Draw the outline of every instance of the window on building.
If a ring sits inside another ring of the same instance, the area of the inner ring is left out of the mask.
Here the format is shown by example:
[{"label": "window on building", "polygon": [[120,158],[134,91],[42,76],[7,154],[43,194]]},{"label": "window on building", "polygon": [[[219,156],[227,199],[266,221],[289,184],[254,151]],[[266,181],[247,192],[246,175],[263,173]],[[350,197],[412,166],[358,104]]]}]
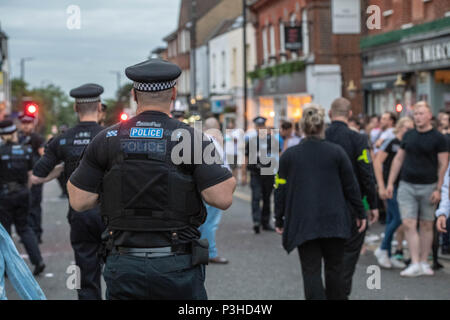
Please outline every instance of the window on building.
[{"label": "window on building", "polygon": [[281,60],[283,63],[286,59],[285,52],[286,54],[285,47],[285,32],[284,25],[283,21],[280,20],[279,25],[280,43],[280,52]]},{"label": "window on building", "polygon": [[238,81],[237,76],[238,72],[237,71],[237,48],[233,48],[232,51],[232,68],[231,72],[232,76],[232,86],[235,87],[238,85]]},{"label": "window on building", "polygon": [[222,51],[222,61],[221,66],[222,86],[224,89],[226,86],[226,55],[225,51]]},{"label": "window on building", "polygon": [[263,64],[267,64],[269,60],[268,40],[267,29],[268,28],[265,28],[262,30],[262,34],[263,52],[263,60],[264,58]]},{"label": "window on building", "polygon": [[216,76],[217,70],[216,60],[216,56],[214,53],[212,56],[212,66],[211,70],[212,84],[212,89],[215,89],[216,87],[216,82],[217,74]]},{"label": "window on building", "polygon": [[276,62],[275,57],[276,59],[276,54],[275,35],[275,30],[273,25],[270,25],[269,29],[270,35],[270,56],[269,58],[271,62],[272,63]]},{"label": "window on building", "polygon": [[[292,15],[291,13],[290,20],[290,25],[293,26],[293,27],[297,25],[297,16],[294,12]],[[299,57],[298,56],[297,52],[293,52],[292,50],[291,55],[291,59],[293,60],[295,60]]]}]

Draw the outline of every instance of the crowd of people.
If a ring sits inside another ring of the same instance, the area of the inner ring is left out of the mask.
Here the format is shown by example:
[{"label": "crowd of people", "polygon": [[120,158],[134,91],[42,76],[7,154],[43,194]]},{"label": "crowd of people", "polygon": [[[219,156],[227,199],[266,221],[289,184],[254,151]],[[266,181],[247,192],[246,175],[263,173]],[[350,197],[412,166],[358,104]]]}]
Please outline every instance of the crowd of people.
[{"label": "crowd of people", "polygon": [[[122,256],[147,257],[166,257],[181,254],[180,260],[169,268],[187,270],[183,255],[203,252],[201,259],[189,272],[203,279],[195,292],[186,287],[180,297],[207,298],[203,287],[205,263],[227,264],[229,260],[218,254],[215,237],[222,216],[221,211],[230,207],[236,179],[244,186],[250,176],[251,207],[254,234],[275,231],[281,235],[283,247],[288,253],[298,249],[306,299],[348,299],[352,290],[352,280],[359,257],[364,248],[367,230],[378,221],[385,225],[382,243],[373,253],[380,267],[402,269],[400,277],[432,276],[441,266],[438,260],[438,247],[444,255],[449,253],[448,220],[450,210],[448,155],[450,148],[449,115],[443,111],[434,119],[429,104],[423,101],[414,104],[411,115],[399,118],[394,112],[385,112],[380,116],[353,116],[351,101],[339,97],[332,104],[328,115],[332,122],[327,124],[324,109],[315,103],[304,106],[303,115],[298,123],[283,121],[278,132],[266,126],[267,119],[260,116],[253,119],[254,129],[246,133],[242,144],[242,132],[229,122],[225,135],[221,135],[221,126],[215,116],[205,119],[203,127],[207,141],[202,148],[212,145],[222,163],[201,164],[170,175],[172,188],[179,188],[173,194],[162,188],[158,179],[149,186],[143,170],[150,176],[159,177],[160,172],[152,171],[160,167],[169,141],[164,141],[164,146],[153,139],[166,139],[158,126],[191,128],[178,120],[183,116],[174,112],[168,117],[176,91],[172,82],[161,82],[169,87],[163,93],[154,94],[155,87],[136,82],[133,94],[141,109],[140,114],[128,122],[103,129],[99,124],[105,119],[100,97],[104,89],[99,85],[89,84],[71,90],[80,122],[74,128],[68,129],[46,143],[35,131],[35,119],[26,115],[19,117],[20,131],[10,119],[0,122],[1,184],[0,223],[9,234],[13,223],[34,266],[34,276],[40,275],[46,267],[39,249],[42,238],[42,184],[56,178],[70,198],[68,221],[71,228],[70,239],[77,264],[81,270],[81,287],[78,291],[78,299],[101,299],[101,277],[103,264],[108,261],[104,274],[108,287],[107,298],[147,297],[142,283],[133,288],[113,281],[114,271],[118,265],[143,267]],[[30,296],[46,298],[29,276],[22,281],[35,290]],[[185,218],[176,215],[192,210],[187,230],[176,225]],[[149,60],[146,64],[133,66],[140,72],[154,73],[148,66],[162,63]],[[157,215],[162,212],[175,218],[168,228]],[[141,217],[148,206],[155,206],[155,216],[150,215],[147,221]],[[99,184],[110,201],[98,200]],[[275,195],[275,219],[271,219],[271,197]],[[171,207],[181,196],[186,201],[176,209]],[[17,250],[5,257],[0,260],[17,259]],[[115,167],[125,169],[134,178],[118,176],[123,172]],[[148,189],[152,199],[137,196]],[[186,246],[180,239],[186,238],[197,246]],[[172,297],[169,290],[153,297]],[[106,149],[111,146],[122,149],[117,154]],[[325,286],[322,282],[322,260],[325,267]],[[202,186],[202,191],[194,193],[192,185]],[[139,128],[150,124],[155,127],[147,131]],[[130,186],[141,178],[142,187]],[[156,284],[161,280],[158,275],[151,275]],[[178,279],[170,284],[175,293]],[[137,281],[143,274],[132,273]],[[105,253],[103,262],[97,252]],[[173,243],[159,249],[161,243]],[[136,81],[135,76],[131,70],[129,77]],[[428,263],[432,251],[433,265]],[[190,175],[199,180],[193,184]],[[148,160],[153,166],[143,165]],[[403,246],[407,242],[408,254]]]}]

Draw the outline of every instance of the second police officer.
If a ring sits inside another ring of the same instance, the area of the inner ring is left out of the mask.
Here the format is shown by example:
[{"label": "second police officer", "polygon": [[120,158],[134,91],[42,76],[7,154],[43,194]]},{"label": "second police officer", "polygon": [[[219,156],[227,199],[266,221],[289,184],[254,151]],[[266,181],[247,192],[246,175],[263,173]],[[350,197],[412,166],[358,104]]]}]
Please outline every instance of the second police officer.
[{"label": "second police officer", "polygon": [[[103,92],[103,87],[96,84],[86,84],[72,90],[70,94],[75,100],[74,110],[78,113],[80,123],[53,139],[48,143],[43,156],[35,166],[33,170],[32,183],[40,183],[45,182],[47,177],[58,164],[64,162],[64,168],[63,175],[65,184],[76,167],[85,148],[98,133],[103,129],[97,122],[101,107],[100,96]],[[101,235],[105,228],[101,218],[99,207],[79,213],[69,206],[68,219],[70,226],[70,238],[75,257],[75,263],[80,268],[81,276],[80,288],[77,295],[80,300],[101,300],[101,259],[97,254],[101,246]]]},{"label": "second police officer", "polygon": [[[107,299],[206,299],[205,280],[205,265],[208,261],[208,245],[200,240],[198,228],[205,220],[206,211],[201,198],[209,204],[225,211],[232,203],[232,196],[236,183],[230,172],[217,163],[207,164],[202,158],[203,151],[214,150],[213,142],[202,140],[202,133],[176,120],[169,117],[171,106],[176,97],[176,81],[182,70],[172,63],[157,59],[152,59],[126,69],[126,76],[134,81],[132,93],[137,105],[137,116],[125,122],[109,127],[96,136],[87,149],[79,166],[68,181],[68,191],[71,204],[78,212],[94,207],[100,199],[102,214],[106,219],[109,236],[107,243],[108,254],[104,271]],[[179,147],[182,160],[172,155]],[[200,142],[200,148],[194,146]]]}]

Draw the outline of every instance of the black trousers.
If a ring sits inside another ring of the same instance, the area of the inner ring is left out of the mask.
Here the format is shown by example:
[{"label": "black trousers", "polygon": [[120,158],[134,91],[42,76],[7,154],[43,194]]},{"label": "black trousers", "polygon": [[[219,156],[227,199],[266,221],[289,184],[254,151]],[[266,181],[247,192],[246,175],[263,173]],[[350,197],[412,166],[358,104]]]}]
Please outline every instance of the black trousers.
[{"label": "black trousers", "polygon": [[72,247],[74,251],[75,261],[76,265],[80,268],[81,276],[81,283],[78,295],[79,300],[101,300],[101,278],[102,260],[97,254],[101,245],[101,235],[105,228],[101,218],[100,211],[98,208],[82,212],[77,212],[70,208],[68,217],[70,225],[70,238]]},{"label": "black trousers", "polygon": [[350,296],[352,288],[352,280],[354,273],[360,254],[365,238],[366,230],[360,233],[358,232],[358,228],[356,224],[356,220],[353,218],[352,224],[351,237],[345,241],[344,262],[344,268],[343,272],[344,280],[344,286],[346,297]]},{"label": "black trousers", "polygon": [[[345,240],[336,238],[309,240],[298,247],[304,284],[304,291],[306,300],[345,300],[346,297],[343,285],[343,268],[344,248]],[[325,274],[325,289],[322,280],[322,259],[324,260]]]},{"label": "black trousers", "polygon": [[[261,225],[265,226],[269,225],[271,212],[270,199],[273,190],[274,180],[274,175],[260,175],[255,173],[251,173],[251,178],[250,185],[251,189],[252,205],[252,213],[253,223],[256,225]],[[260,204],[261,199],[263,200],[263,204],[262,211]]]},{"label": "black trousers", "polygon": [[104,278],[107,286],[106,297],[109,300],[207,300],[207,294],[204,286],[205,276],[205,266],[201,265],[193,267],[191,263],[192,256],[190,254],[156,258],[144,258],[123,254],[111,254],[107,259],[104,271]]},{"label": "black trousers", "polygon": [[42,228],[42,210],[41,206],[43,189],[43,184],[40,184],[31,186],[31,200],[29,220],[29,224],[36,236],[39,241],[42,236],[43,229]]},{"label": "black trousers", "polygon": [[30,196],[28,189],[24,188],[23,190],[0,197],[0,222],[10,235],[11,233],[11,225],[14,224],[17,232],[19,235],[32,264],[36,266],[42,262],[42,258],[37,239],[29,224],[28,218],[29,214]]}]

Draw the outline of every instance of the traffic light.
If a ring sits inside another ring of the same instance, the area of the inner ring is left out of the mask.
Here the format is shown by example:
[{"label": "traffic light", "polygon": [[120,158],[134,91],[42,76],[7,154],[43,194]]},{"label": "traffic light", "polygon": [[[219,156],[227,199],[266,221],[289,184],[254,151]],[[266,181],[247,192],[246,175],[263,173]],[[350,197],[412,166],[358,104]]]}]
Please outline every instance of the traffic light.
[{"label": "traffic light", "polygon": [[397,113],[401,113],[403,110],[403,108],[402,103],[401,105],[400,103],[396,105],[395,109]]},{"label": "traffic light", "polygon": [[123,121],[127,121],[129,117],[128,114],[127,114],[124,112],[122,112],[120,116],[120,120]]},{"label": "traffic light", "polygon": [[26,114],[31,116],[35,116],[37,114],[38,108],[37,104],[33,103],[29,103],[26,105],[25,112]]}]

